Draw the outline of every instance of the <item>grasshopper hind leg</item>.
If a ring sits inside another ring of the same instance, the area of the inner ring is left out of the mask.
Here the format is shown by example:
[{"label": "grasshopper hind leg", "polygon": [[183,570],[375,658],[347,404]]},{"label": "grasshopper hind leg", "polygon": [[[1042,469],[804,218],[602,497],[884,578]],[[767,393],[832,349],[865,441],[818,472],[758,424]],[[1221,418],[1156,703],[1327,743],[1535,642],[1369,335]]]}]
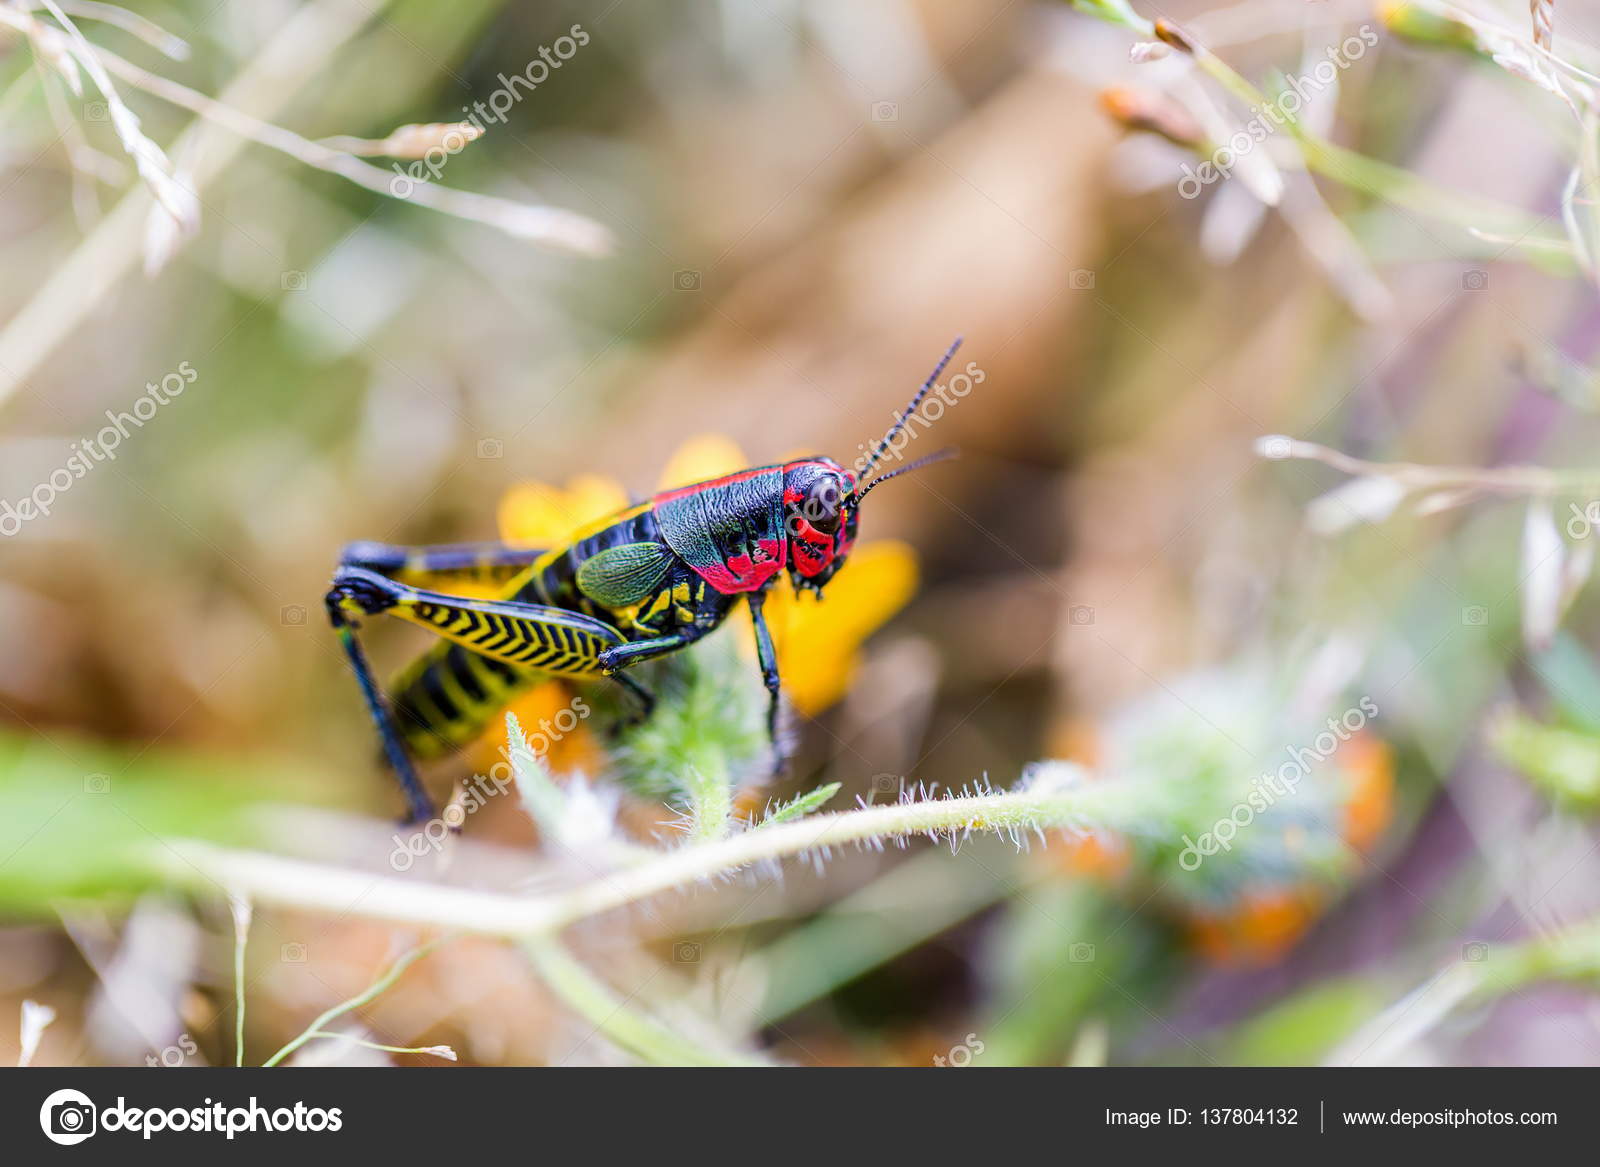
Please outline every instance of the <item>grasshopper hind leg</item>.
[{"label": "grasshopper hind leg", "polygon": [[[390,763],[407,796],[413,818],[429,819],[435,813],[417,777],[408,744],[417,756],[436,756],[463,745],[514,691],[541,674],[588,675],[601,671],[601,653],[627,644],[617,629],[581,613],[517,599],[486,600],[436,591],[398,581],[383,571],[397,572],[393,553],[360,545],[350,556],[384,570],[344,563],[337,569],[326,599],[331,620],[343,644]],[[426,627],[460,652],[444,648],[427,655],[402,680],[392,705],[378,688],[355,633],[359,618],[381,613]]]},{"label": "grasshopper hind leg", "polygon": [[408,805],[407,824],[428,820],[435,816],[435,807],[426,792],[396,728],[390,707],[373,678],[370,666],[357,636],[357,625],[347,612],[346,605],[354,598],[337,585],[327,595],[326,601],[330,622],[339,638],[383,745],[384,751],[405,795]]},{"label": "grasshopper hind leg", "polygon": [[610,673],[610,678],[629,693],[638,705],[638,710],[629,720],[629,724],[638,725],[649,719],[656,707],[656,698],[649,690],[622,672]]}]

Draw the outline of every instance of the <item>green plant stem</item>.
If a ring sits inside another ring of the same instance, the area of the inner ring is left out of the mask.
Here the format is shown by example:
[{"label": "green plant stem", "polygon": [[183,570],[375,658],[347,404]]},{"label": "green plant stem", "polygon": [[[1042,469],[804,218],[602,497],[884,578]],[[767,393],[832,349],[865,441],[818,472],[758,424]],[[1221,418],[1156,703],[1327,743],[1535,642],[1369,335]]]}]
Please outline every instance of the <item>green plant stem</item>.
[{"label": "green plant stem", "polygon": [[1292,120],[1287,126],[1295,139],[1308,168],[1332,180],[1383,201],[1471,230],[1513,238],[1523,245],[1548,247],[1560,241],[1533,235],[1539,221],[1499,203],[1443,188],[1402,168],[1369,157],[1316,136]]},{"label": "green plant stem", "polygon": [[756,1020],[763,1026],[777,1021],[996,903],[1020,883],[1013,856],[994,856],[991,846],[982,858],[953,862],[948,855],[930,850],[898,864],[868,885],[778,938],[752,957],[763,970],[764,990]]},{"label": "green plant stem", "polygon": [[[1366,156],[1325,139],[1306,129],[1296,118],[1286,115],[1283,124],[1296,143],[1307,167],[1325,177],[1370,196],[1461,227],[1520,238],[1532,234],[1538,221],[1496,202],[1453,191],[1427,181],[1402,168]],[[1193,55],[1198,67],[1248,108],[1266,110],[1272,103],[1268,96],[1211,51],[1196,44]]]},{"label": "green plant stem", "polygon": [[248,899],[237,895],[230,895],[230,909],[234,924],[235,939],[234,948],[235,1026],[236,1067],[243,1067],[246,1001],[245,988],[245,963],[249,929],[252,913]]},{"label": "green plant stem", "polygon": [[[1369,196],[1464,228],[1504,236],[1536,247],[1550,240],[1530,238],[1539,221],[1495,201],[1464,194],[1434,184],[1399,167],[1362,155],[1316,135],[1286,113],[1282,124],[1298,146],[1306,168]],[[1266,94],[1214,53],[1185,33],[1183,41],[1199,69],[1248,109],[1266,110],[1273,104]],[[1160,35],[1155,25],[1134,13],[1125,3],[1089,0],[1075,4],[1078,8],[1147,38]]]},{"label": "green plant stem", "polygon": [[400,957],[376,980],[361,993],[331,1008],[320,1015],[298,1036],[285,1045],[262,1064],[266,1067],[275,1066],[311,1039],[323,1035],[324,1026],[337,1018],[366,1004],[387,990],[410,966],[433,950],[441,941],[435,940],[411,950]]},{"label": "green plant stem", "polygon": [[1553,935],[1502,948],[1491,945],[1487,961],[1469,966],[1474,970],[1471,996],[1485,999],[1503,995],[1536,982],[1553,980],[1584,981],[1600,980],[1600,919],[1592,919],[1578,926]]},{"label": "green plant stem", "polygon": [[242,1067],[244,1054],[245,996],[244,985],[245,941],[242,935],[236,939],[235,950],[235,979],[236,1013],[235,1035],[236,1053],[236,1067]]},{"label": "green plant stem", "polygon": [[1331,1064],[1386,1064],[1398,1060],[1418,1040],[1453,1012],[1467,1005],[1487,1002],[1541,981],[1600,982],[1600,919],[1592,919],[1562,932],[1504,947],[1486,943],[1480,959],[1455,964],[1409,994],[1357,1031],[1328,1059]]},{"label": "green plant stem", "polygon": [[618,1046],[648,1063],[665,1066],[765,1066],[769,1063],[732,1053],[704,1049],[681,1037],[651,1019],[633,1011],[553,938],[526,939],[522,945],[543,979],[570,1009],[577,1013]]},{"label": "green plant stem", "polygon": [[684,781],[691,800],[691,823],[689,835],[690,844],[702,844],[726,837],[732,825],[733,792],[727,766],[723,758],[703,750],[699,758],[684,767],[688,776]]},{"label": "green plant stem", "polygon": [[547,896],[518,897],[397,879],[258,853],[231,850],[191,840],[169,840],[151,850],[150,861],[166,877],[188,885],[211,886],[212,880],[247,890],[261,902],[515,937],[552,932],[579,920],[758,863],[847,844],[891,839],[930,832],[1029,832],[1094,825],[1112,827],[1169,813],[1178,795],[1170,783],[1097,781],[1044,790],[988,794],[889,805],[826,815],[742,833],[697,846],[685,846],[638,865]]}]

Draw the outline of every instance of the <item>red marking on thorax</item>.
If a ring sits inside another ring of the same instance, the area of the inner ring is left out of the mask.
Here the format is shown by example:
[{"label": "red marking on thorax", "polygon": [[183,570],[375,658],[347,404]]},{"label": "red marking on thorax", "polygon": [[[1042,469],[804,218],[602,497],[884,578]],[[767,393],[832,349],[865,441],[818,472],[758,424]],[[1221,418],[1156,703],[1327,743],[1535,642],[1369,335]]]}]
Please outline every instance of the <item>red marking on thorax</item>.
[{"label": "red marking on thorax", "polygon": [[748,555],[733,556],[723,563],[704,567],[691,564],[691,568],[722,594],[732,594],[757,591],[784,569],[787,556],[787,543],[782,540],[759,540],[758,545],[764,557],[755,561]]},{"label": "red marking on thorax", "polygon": [[[692,562],[688,565],[709,584],[724,595],[756,591],[781,572],[787,563],[787,540],[781,539],[758,539],[757,546],[760,556],[736,555],[723,562],[704,566]],[[773,465],[747,469],[717,478],[659,492],[652,499],[653,506],[695,495],[711,492],[739,483],[770,475],[782,469]]]}]

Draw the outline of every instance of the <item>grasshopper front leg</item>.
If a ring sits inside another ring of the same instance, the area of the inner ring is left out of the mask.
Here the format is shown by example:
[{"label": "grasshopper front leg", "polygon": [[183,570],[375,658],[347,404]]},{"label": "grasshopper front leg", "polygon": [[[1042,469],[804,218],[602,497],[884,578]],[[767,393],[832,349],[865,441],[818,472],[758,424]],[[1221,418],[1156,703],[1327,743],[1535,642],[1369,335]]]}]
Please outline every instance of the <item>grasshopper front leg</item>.
[{"label": "grasshopper front leg", "polygon": [[755,629],[758,657],[764,682],[770,696],[767,720],[768,732],[774,755],[773,776],[779,776],[788,768],[789,752],[780,732],[781,684],[774,644],[764,616],[765,591],[748,592],[747,599]]}]

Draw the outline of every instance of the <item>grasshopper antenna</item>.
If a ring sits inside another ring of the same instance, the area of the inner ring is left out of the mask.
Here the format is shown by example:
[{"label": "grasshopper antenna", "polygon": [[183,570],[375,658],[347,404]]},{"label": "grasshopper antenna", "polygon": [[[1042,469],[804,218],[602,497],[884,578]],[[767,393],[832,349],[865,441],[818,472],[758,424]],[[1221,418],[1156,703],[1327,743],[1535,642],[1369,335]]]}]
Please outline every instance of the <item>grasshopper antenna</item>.
[{"label": "grasshopper antenna", "polygon": [[895,422],[878,443],[867,462],[857,477],[858,484],[866,480],[888,449],[892,438],[903,429],[907,421],[934,385],[962,343],[963,337],[957,336],[904,410],[896,414]]},{"label": "grasshopper antenna", "polygon": [[859,490],[852,501],[852,506],[859,506],[861,500],[876,486],[891,479],[932,464],[958,458],[960,452],[958,447],[949,447],[916,460],[905,466],[886,473],[872,480]]}]

